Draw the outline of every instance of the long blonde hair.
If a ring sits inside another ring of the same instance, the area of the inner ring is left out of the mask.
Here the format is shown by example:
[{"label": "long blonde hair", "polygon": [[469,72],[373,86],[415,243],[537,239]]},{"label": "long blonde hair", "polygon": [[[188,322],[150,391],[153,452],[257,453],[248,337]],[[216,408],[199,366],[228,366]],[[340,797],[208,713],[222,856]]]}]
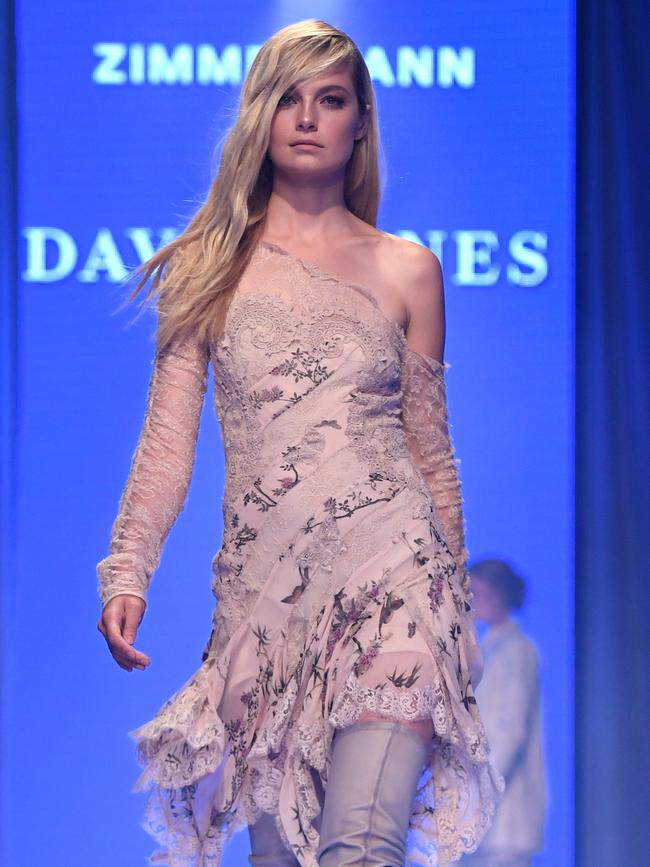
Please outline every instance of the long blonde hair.
[{"label": "long blonde hair", "polygon": [[131,302],[154,275],[142,306],[156,298],[158,315],[157,346],[162,350],[171,340],[192,330],[200,340],[211,342],[222,332],[229,300],[246,267],[263,230],[273,179],[273,166],[267,154],[272,120],[279,100],[290,87],[311,76],[342,69],[349,69],[362,115],[370,105],[367,133],[356,142],[345,172],[344,197],[347,209],[370,225],[375,227],[383,184],[383,163],[374,93],[367,66],[357,46],[346,33],[319,19],[309,19],[281,28],[261,46],[249,70],[241,92],[238,117],[224,140],[219,166],[206,200],[183,231],[130,273],[143,275],[125,303]]}]

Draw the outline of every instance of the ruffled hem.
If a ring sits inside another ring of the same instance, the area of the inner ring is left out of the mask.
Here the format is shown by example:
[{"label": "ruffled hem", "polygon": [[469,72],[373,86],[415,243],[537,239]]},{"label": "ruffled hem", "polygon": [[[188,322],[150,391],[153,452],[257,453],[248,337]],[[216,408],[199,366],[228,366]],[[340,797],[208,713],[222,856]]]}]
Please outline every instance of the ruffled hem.
[{"label": "ruffled hem", "polygon": [[[440,867],[476,850],[489,827],[505,784],[488,760],[481,728],[469,744],[461,733],[457,719],[448,717],[448,692],[440,676],[424,688],[404,693],[397,689],[359,687],[353,674],[349,674],[327,718],[301,719],[286,727],[298,693],[294,683],[286,690],[272,724],[261,729],[247,755],[247,769],[239,781],[239,792],[230,808],[219,815],[210,810],[210,800],[221,778],[226,760],[226,727],[215,711],[215,684],[209,682],[211,676],[223,680],[210,659],[189,682],[170,699],[154,720],[129,734],[136,740],[138,761],[146,768],[132,791],[150,790],[141,825],[161,847],[148,858],[149,864],[173,867],[217,867],[232,836],[257,820],[263,812],[274,814],[280,835],[305,867],[317,867],[315,855],[319,835],[312,822],[319,817],[322,805],[315,787],[312,771],[323,778],[335,728],[352,725],[366,710],[403,721],[431,717],[436,731],[414,803],[407,840],[407,863]],[[283,788],[288,776],[292,781],[301,828],[306,829],[304,847],[300,852],[290,845],[280,817]]]},{"label": "ruffled hem", "polygon": [[154,784],[166,789],[174,789],[189,786],[216,769],[226,752],[227,736],[225,724],[220,718],[216,709],[224,681],[217,672],[216,681],[221,684],[221,690],[215,695],[214,684],[209,682],[215,660],[205,662],[194,676],[173,695],[150,722],[128,733],[136,744],[136,759],[144,769],[133,787],[132,792],[144,791]]},{"label": "ruffled hem", "polygon": [[[397,564],[375,580],[376,564],[364,562],[364,570],[349,577],[344,588],[323,590],[324,606],[314,608],[314,620],[290,621],[282,633],[268,634],[264,619],[253,614],[225,640],[216,629],[200,670],[170,699],[152,721],[128,734],[137,742],[137,758],[144,769],[133,790],[151,789],[141,825],[162,845],[149,862],[177,867],[217,867],[233,834],[255,822],[264,812],[275,816],[278,833],[304,867],[317,867],[318,825],[327,778],[328,760],[335,729],[351,725],[366,711],[402,721],[431,718],[435,733],[414,801],[407,840],[409,863],[440,867],[476,850],[489,828],[506,783],[489,761],[489,747],[472,690],[482,671],[482,657],[476,641],[471,611],[451,554],[433,526],[433,544],[427,548],[417,523],[390,540],[388,549]],[[400,664],[393,673],[380,670],[405,654],[417,662],[410,672]]]}]

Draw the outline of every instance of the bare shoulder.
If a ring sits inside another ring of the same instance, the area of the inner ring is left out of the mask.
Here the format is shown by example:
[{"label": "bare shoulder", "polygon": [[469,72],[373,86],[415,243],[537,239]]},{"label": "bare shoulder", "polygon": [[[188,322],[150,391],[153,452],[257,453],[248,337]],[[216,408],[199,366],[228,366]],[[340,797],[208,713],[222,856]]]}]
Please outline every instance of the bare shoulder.
[{"label": "bare shoulder", "polygon": [[382,233],[381,254],[383,268],[389,280],[399,289],[402,300],[409,312],[409,320],[415,315],[437,310],[443,300],[444,286],[442,267],[436,254],[422,244],[388,233]]},{"label": "bare shoulder", "polygon": [[382,256],[383,266],[390,280],[397,288],[406,311],[408,344],[415,350],[443,361],[446,328],[445,321],[444,283],[441,263],[435,253],[423,245],[385,232]]}]

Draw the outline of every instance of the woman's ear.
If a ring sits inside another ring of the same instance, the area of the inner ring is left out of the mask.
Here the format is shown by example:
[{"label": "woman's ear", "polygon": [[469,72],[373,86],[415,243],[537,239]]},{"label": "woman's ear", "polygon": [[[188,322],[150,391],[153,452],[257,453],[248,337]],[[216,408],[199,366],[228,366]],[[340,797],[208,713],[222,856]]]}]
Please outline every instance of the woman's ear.
[{"label": "woman's ear", "polygon": [[359,140],[364,137],[368,130],[369,118],[370,105],[366,103],[366,109],[363,115],[360,119],[357,129],[357,134],[355,137],[356,140]]}]

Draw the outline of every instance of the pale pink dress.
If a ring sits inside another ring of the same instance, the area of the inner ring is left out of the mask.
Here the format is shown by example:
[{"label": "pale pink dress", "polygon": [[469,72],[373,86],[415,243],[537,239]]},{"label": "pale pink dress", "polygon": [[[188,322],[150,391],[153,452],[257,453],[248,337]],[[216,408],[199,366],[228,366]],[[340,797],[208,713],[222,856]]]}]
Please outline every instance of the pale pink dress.
[{"label": "pale pink dress", "polygon": [[436,729],[412,811],[408,842],[408,860],[422,865],[444,865],[477,847],[490,823],[504,783],[488,759],[489,747],[473,693],[484,664],[476,638],[466,567],[461,489],[448,423],[444,364],[410,349],[400,326],[382,312],[370,288],[342,281],[270,242],[260,241],[233,298],[223,335],[208,347],[188,337],[155,356],[145,420],[112,531],[110,553],[97,567],[102,604],[124,591],[145,599],[167,535],[186,500],[210,364],[215,381],[215,410],[221,426],[226,461],[222,543],[213,563],[215,606],[212,630],[197,671],[148,723],[131,732],[143,770],[134,790],[149,790],[143,825],[161,845],[149,862],[177,867],[218,867],[229,837],[267,811],[277,817],[277,829],[303,867],[315,867],[319,820],[334,728],[351,725],[365,709],[405,721],[431,717]]}]

